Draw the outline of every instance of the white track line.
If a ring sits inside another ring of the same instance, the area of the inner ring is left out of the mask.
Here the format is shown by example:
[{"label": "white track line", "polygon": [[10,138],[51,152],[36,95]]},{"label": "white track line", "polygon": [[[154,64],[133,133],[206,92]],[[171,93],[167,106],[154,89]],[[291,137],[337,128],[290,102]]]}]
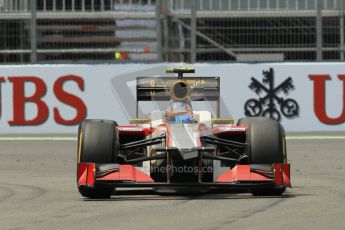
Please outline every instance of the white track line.
[{"label": "white track line", "polygon": [[345,140],[345,136],[335,136],[337,135],[331,136],[312,136],[314,135],[307,136],[309,135],[303,136],[288,136],[287,134],[286,139],[289,140]]},{"label": "white track line", "polygon": [[0,137],[0,141],[77,141],[77,137],[37,137],[23,137],[17,136],[19,137]]},{"label": "white track line", "polygon": [[[26,136],[28,137],[22,136],[12,137],[0,136],[0,141],[77,141],[77,137],[55,137],[57,136],[48,137],[32,136],[34,137]],[[300,135],[302,136],[296,135],[287,135],[286,138],[288,140],[345,140],[345,135],[331,135],[327,136],[315,135]]]}]

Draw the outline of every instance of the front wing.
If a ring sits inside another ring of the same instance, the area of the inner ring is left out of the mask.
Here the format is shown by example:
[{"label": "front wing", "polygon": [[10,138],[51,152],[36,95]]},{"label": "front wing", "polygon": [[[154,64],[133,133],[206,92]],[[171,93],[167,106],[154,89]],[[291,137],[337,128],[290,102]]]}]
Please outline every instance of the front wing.
[{"label": "front wing", "polygon": [[92,188],[100,184],[112,185],[115,187],[197,187],[220,188],[242,188],[246,189],[257,188],[282,188],[291,187],[290,176],[290,164],[255,165],[238,165],[219,175],[214,182],[184,183],[182,182],[178,183],[156,182],[146,173],[131,165],[107,164],[85,163],[78,163],[77,170],[77,183],[78,187],[83,186]]}]

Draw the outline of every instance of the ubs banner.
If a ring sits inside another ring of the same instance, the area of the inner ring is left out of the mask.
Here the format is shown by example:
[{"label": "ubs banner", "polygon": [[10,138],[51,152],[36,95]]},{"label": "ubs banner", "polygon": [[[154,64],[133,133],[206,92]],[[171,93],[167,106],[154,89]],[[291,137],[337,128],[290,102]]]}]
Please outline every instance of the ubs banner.
[{"label": "ubs banner", "polygon": [[[165,72],[166,67],[178,67],[182,66],[195,67],[196,73],[188,76],[220,76],[221,94],[220,109],[221,117],[232,117],[236,119],[246,116],[266,116],[280,121],[287,131],[345,131],[345,64],[339,63],[318,63],[308,64],[304,63],[260,64],[188,64],[164,64],[71,65],[50,65],[0,66],[0,134],[21,133],[76,133],[78,123],[86,118],[110,119],[115,120],[120,124],[128,124],[128,118],[136,116],[136,77],[147,77],[168,76]],[[157,103],[153,105],[139,104],[139,115],[144,114],[156,109],[164,108]],[[200,109],[216,110],[213,105],[200,106],[194,105]]]}]

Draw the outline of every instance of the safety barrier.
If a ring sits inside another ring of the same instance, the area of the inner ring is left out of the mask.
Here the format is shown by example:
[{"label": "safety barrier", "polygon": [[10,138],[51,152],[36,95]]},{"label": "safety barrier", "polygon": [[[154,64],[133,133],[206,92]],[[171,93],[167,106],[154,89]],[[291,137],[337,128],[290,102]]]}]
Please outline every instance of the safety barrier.
[{"label": "safety barrier", "polygon": [[[122,124],[128,124],[128,118],[136,116],[136,76],[173,76],[165,73],[165,67],[181,66],[181,64],[119,64],[117,65],[40,65],[0,66],[0,134],[13,133],[76,133],[78,123],[85,118],[113,119]],[[244,116],[270,116],[281,121],[287,131],[343,131],[345,127],[345,70],[343,63],[268,63],[264,64],[205,64],[187,65],[196,68],[196,76],[220,76],[221,94],[220,108],[221,117],[232,117],[238,119]],[[165,108],[160,103],[149,103],[139,105],[139,115],[143,115],[158,108]],[[214,105],[205,103],[207,105],[195,104],[193,109],[214,109]]]}]

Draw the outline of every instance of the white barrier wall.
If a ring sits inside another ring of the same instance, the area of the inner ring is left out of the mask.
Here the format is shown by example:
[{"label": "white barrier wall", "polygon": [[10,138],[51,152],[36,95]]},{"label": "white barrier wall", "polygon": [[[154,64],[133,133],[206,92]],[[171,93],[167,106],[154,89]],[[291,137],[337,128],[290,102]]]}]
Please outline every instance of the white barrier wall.
[{"label": "white barrier wall", "polygon": [[[135,115],[135,77],[140,76],[165,76],[164,68],[168,67],[181,66],[196,67],[196,76],[221,76],[221,116],[232,116],[236,119],[245,116],[245,106],[247,101],[247,110],[252,114],[258,113],[262,115],[266,110],[266,115],[280,116],[281,121],[287,131],[345,131],[345,125],[345,86],[345,64],[339,63],[321,63],[243,64],[202,64],[190,65],[189,64],[128,64],[106,65],[54,65],[0,66],[1,112],[0,117],[0,134],[15,133],[76,133],[79,121],[85,118],[114,119],[120,124],[128,124],[128,118]],[[264,76],[263,71],[269,71],[271,67],[273,72]]]}]

